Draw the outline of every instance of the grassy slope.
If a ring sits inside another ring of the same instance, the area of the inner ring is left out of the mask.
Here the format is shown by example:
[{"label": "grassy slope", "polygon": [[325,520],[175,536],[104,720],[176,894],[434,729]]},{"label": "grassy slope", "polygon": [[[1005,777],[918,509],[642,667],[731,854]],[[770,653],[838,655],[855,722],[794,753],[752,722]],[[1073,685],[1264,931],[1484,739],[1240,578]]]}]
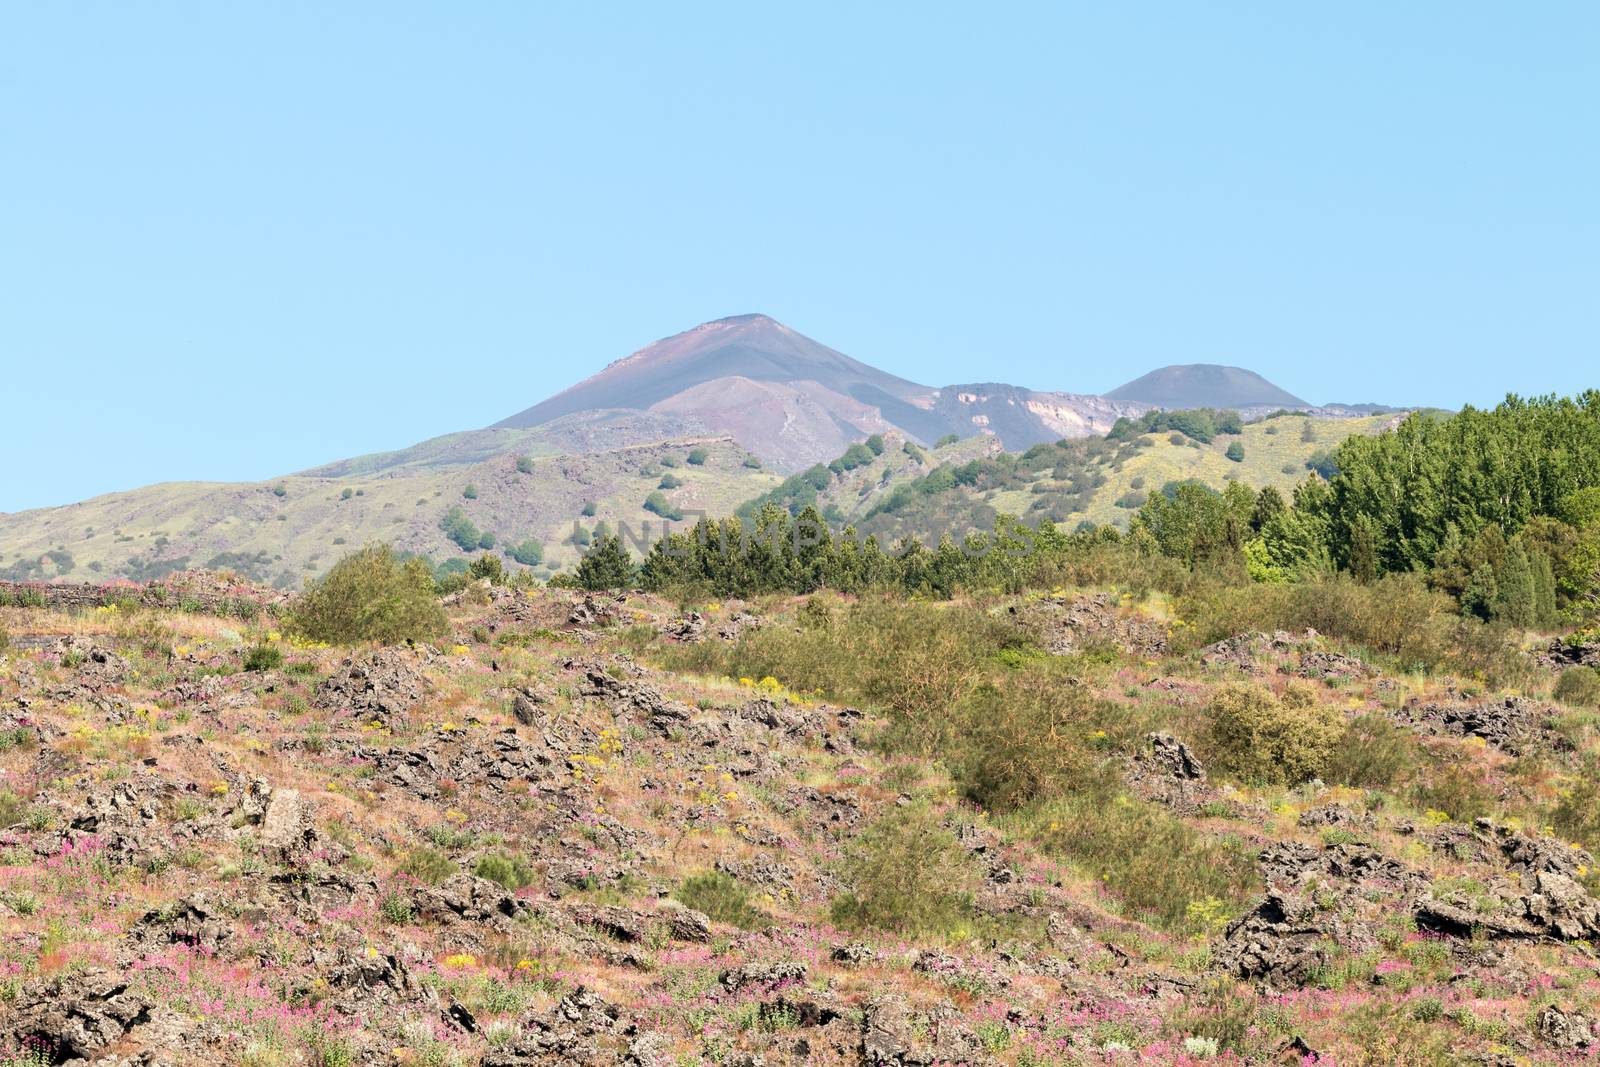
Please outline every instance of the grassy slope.
[{"label": "grassy slope", "polygon": [[[1085,519],[1098,524],[1114,523],[1125,527],[1131,511],[1117,506],[1115,502],[1134,490],[1134,481],[1142,479],[1142,492],[1155,492],[1168,482],[1193,479],[1221,489],[1229,480],[1238,480],[1257,489],[1272,486],[1287,492],[1306,478],[1306,460],[1318,450],[1335,448],[1345,438],[1358,433],[1373,434],[1391,423],[1392,416],[1378,416],[1361,419],[1314,419],[1296,416],[1245,425],[1242,436],[1221,436],[1206,446],[1187,440],[1178,446],[1169,442],[1169,434],[1146,435],[1152,444],[1119,470],[1105,469],[1106,484],[1097,490],[1089,507],[1072,515],[1071,524]],[[996,495],[990,502],[998,511],[1021,514],[1027,509],[1032,494],[1014,491]],[[1226,458],[1225,451],[1234,442],[1242,443],[1246,457],[1237,463]],[[1305,425],[1311,425],[1315,441],[1301,440]]]},{"label": "grassy slope", "polygon": [[[72,555],[74,566],[63,573],[50,565],[38,576],[93,580],[138,573],[154,561],[206,564],[220,553],[265,554],[255,566],[234,562],[235,567],[281,585],[298,585],[303,575],[319,573],[351,547],[377,538],[442,561],[460,553],[439,528],[439,518],[457,504],[480,529],[497,533],[498,545],[531,537],[546,543],[551,564],[571,564],[576,550],[554,542],[571,534],[573,522],[662,526],[641,507],[660,477],[641,477],[639,467],[666,454],[682,460],[693,443],[634,447],[596,455],[536,457],[532,474],[518,472],[514,453],[446,469],[404,468],[369,477],[334,478],[294,476],[253,484],[167,483],[60,507],[0,516],[0,571],[59,547]],[[743,467],[744,450],[726,439],[704,441],[711,456],[702,468],[683,464],[673,472],[686,484],[665,494],[677,507],[721,514],[779,481],[776,475]],[[587,500],[599,504],[594,519],[579,515]],[[468,484],[477,487],[477,500],[462,498]]]},{"label": "grassy slope", "polygon": [[[1083,520],[1125,526],[1133,511],[1115,503],[1131,492],[1155,492],[1168,482],[1195,479],[1220,488],[1233,478],[1257,488],[1274,486],[1286,492],[1306,478],[1306,460],[1319,449],[1333,449],[1349,435],[1375,433],[1392,423],[1393,415],[1358,419],[1316,419],[1292,416],[1246,425],[1241,436],[1222,436],[1206,446],[1190,441],[1172,444],[1167,433],[1146,435],[1147,446],[1119,466],[1109,460],[1088,462],[1087,469],[1104,477],[1105,483],[1094,491],[1086,507],[1067,509],[1063,522],[1072,526]],[[901,482],[924,475],[940,464],[958,465],[993,452],[990,439],[979,436],[928,454],[927,463],[912,464],[892,447],[874,463],[835,480],[835,485],[821,495],[822,502],[837,504],[851,519],[860,517]],[[957,487],[937,497],[940,515],[975,515],[986,508],[1031,519],[1069,495],[1046,469],[1022,487],[979,492]],[[867,524],[875,532],[904,533],[886,516]],[[1228,461],[1224,453],[1233,442],[1241,443],[1246,453],[1243,462]],[[1308,423],[1315,438],[1310,442],[1301,437]]]}]

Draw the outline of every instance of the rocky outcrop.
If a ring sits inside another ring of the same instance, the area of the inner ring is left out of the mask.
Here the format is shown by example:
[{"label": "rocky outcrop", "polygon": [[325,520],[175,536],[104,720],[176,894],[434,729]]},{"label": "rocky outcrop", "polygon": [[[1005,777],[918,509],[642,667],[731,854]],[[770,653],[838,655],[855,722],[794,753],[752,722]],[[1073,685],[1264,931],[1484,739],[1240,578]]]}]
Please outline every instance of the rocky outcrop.
[{"label": "rocky outcrop", "polygon": [[406,655],[394,649],[383,649],[356,655],[345,660],[340,669],[319,686],[312,703],[322,709],[349,713],[360,719],[390,727],[405,726],[409,712],[429,694],[431,688]]},{"label": "rocky outcrop", "polygon": [[1508,696],[1501,699],[1473,702],[1411,700],[1391,715],[1398,724],[1426,735],[1481,739],[1486,743],[1511,755],[1521,755],[1536,744],[1562,749],[1568,744],[1550,727],[1556,711],[1551,706],[1520,696]]},{"label": "rocky outcrop", "polygon": [[1068,655],[1099,646],[1115,647],[1123,653],[1145,659],[1158,659],[1169,653],[1170,641],[1166,627],[1135,614],[1124,613],[1116,596],[1107,592],[1074,596],[1051,596],[1010,608],[1011,614],[1037,632],[1045,649],[1054,655]]},{"label": "rocky outcrop", "polygon": [[1131,791],[1142,798],[1160,803],[1179,811],[1193,813],[1216,795],[1207,782],[1206,772],[1187,745],[1169,734],[1156,732],[1146,735],[1141,751],[1128,760],[1125,778]]},{"label": "rocky outcrop", "polygon": [[38,1051],[46,1063],[86,1062],[111,1050],[131,1030],[148,1020],[151,1002],[130,990],[129,981],[107,970],[92,970],[26,983],[0,1016],[0,1035],[4,1035],[3,1047]]}]

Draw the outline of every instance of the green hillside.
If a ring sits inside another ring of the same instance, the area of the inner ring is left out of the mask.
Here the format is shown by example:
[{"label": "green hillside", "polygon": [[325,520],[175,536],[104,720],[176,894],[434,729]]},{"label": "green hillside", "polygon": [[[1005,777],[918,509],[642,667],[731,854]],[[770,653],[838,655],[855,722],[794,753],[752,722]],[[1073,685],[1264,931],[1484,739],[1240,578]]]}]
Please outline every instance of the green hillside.
[{"label": "green hillside", "polygon": [[1291,489],[1309,474],[1311,460],[1354,434],[1372,434],[1395,423],[1398,415],[1347,419],[1281,415],[1203,441],[1176,431],[1148,433],[1121,440],[1087,438],[1036,446],[1024,453],[1004,453],[991,437],[973,437],[935,449],[904,448],[902,440],[886,435],[882,454],[843,472],[819,467],[791,478],[767,496],[747,503],[743,511],[770,500],[795,510],[811,502],[835,525],[850,523],[887,541],[912,534],[930,542],[947,530],[958,535],[970,529],[988,527],[997,513],[1015,514],[1032,523],[1047,519],[1070,527],[1086,521],[1123,527],[1147,496],[1174,482],[1196,480],[1218,488],[1235,479],[1255,487]]},{"label": "green hillside", "polygon": [[[440,524],[453,508],[496,548],[539,546],[535,573],[547,574],[576,562],[575,528],[588,532],[601,522],[660,533],[664,520],[643,507],[651,492],[660,492],[671,510],[723,514],[779,481],[778,476],[748,465],[748,453],[725,437],[630,447],[592,455],[533,456],[510,454],[442,467],[398,464],[366,477],[353,472],[342,477],[297,475],[258,483],[166,483],[55,508],[0,515],[0,576],[13,580],[152,578],[185,567],[227,568],[284,587],[298,587],[305,576],[319,574],[351,548],[375,539],[440,562],[470,555]],[[705,451],[702,464],[687,461],[696,448]],[[679,485],[659,489],[668,470]]]}]

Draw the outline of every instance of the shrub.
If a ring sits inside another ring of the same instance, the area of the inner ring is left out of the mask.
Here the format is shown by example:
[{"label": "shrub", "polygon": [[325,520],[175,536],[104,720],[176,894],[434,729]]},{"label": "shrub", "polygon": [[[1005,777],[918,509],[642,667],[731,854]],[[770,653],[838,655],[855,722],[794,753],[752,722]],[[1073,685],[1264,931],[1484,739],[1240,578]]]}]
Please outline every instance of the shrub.
[{"label": "shrub", "polygon": [[1592,849],[1600,846],[1600,763],[1591,760],[1580,773],[1569,780],[1559,792],[1560,799],[1550,818],[1551,826],[1565,838],[1579,842]]},{"label": "shrub", "polygon": [[1496,808],[1495,794],[1469,759],[1443,762],[1429,769],[1426,777],[1410,790],[1410,800],[1417,808],[1443,812],[1455,821],[1470,822],[1479,817],[1491,814]]},{"label": "shrub", "polygon": [[516,469],[519,473],[526,474],[532,474],[534,471],[534,463],[531,457],[527,456],[519,456],[515,462]]},{"label": "shrub", "polygon": [[515,561],[526,566],[534,566],[543,561],[543,548],[542,543],[530,537],[517,544],[509,546],[506,550],[507,554]]},{"label": "shrub", "polygon": [[478,488],[473,484],[468,484],[462,491],[462,498],[469,500],[474,500],[478,498]]},{"label": "shrub", "polygon": [[682,480],[675,475],[669,473],[664,475],[658,484],[658,489],[667,490],[679,487],[683,484]]},{"label": "shrub", "polygon": [[1450,596],[1428,589],[1421,575],[1391,573],[1366,586],[1342,575],[1332,579],[1292,583],[1212,587],[1187,596],[1180,606],[1181,618],[1194,621],[1193,638],[1201,645],[1243,632],[1314,629],[1326,636],[1346,640],[1397,660],[1403,668],[1448,666],[1463,674],[1483,673],[1498,677],[1516,657],[1504,637],[1487,628],[1461,619]]},{"label": "shrub", "polygon": [[682,511],[667,501],[663,493],[658,490],[649,494],[643,505],[644,510],[654,513],[670,521],[675,521],[682,518]]},{"label": "shrub", "polygon": [[850,928],[872,927],[911,934],[954,936],[968,924],[979,876],[972,856],[942,824],[936,812],[924,802],[899,808],[868,828],[847,847],[843,871],[850,890],[833,901],[832,918],[837,925]]},{"label": "shrub", "polygon": [[1264,687],[1237,683],[1218,690],[1211,701],[1210,739],[1218,765],[1243,781],[1262,784],[1293,785],[1320,775],[1343,734],[1343,720],[1337,709],[1320,704],[1310,686],[1291,686],[1280,698]]},{"label": "shrub", "polygon": [[958,442],[960,438],[956,433],[948,433],[939,437],[934,444],[934,448],[938,449]]},{"label": "shrub", "polygon": [[1245,451],[1243,445],[1239,442],[1235,441],[1229,445],[1225,452],[1225,457],[1229,460],[1238,463],[1243,461],[1245,457]]},{"label": "shrub", "polygon": [[593,501],[587,501],[582,508],[581,513],[584,517],[593,517],[597,512],[597,502]]},{"label": "shrub", "polygon": [[399,867],[401,872],[425,884],[437,885],[456,872],[456,865],[446,854],[425,846],[413,849],[406,854]]},{"label": "shrub", "polygon": [[480,532],[459,507],[451,507],[440,520],[440,526],[447,538],[464,551],[471,551],[477,548],[481,537]]},{"label": "shrub", "polygon": [[763,925],[763,916],[750,902],[748,889],[736,879],[721,871],[706,871],[687,878],[674,893],[675,898],[687,907],[701,912],[715,920],[747,929],[753,929]]},{"label": "shrub", "polygon": [[1209,836],[1159,806],[1130,797],[1108,778],[1086,781],[1080,789],[1029,811],[1034,839],[1071,860],[1127,905],[1130,913],[1162,929],[1209,934],[1239,910],[1260,889],[1256,856],[1238,838]]},{"label": "shrub", "polygon": [[1554,689],[1554,698],[1568,705],[1590,708],[1600,707],[1600,671],[1584,666],[1577,666],[1565,670],[1558,679]]},{"label": "shrub", "polygon": [[398,893],[391,893],[384,896],[380,904],[380,915],[385,921],[396,924],[405,924],[411,922],[415,914],[415,909],[413,903],[408,897]]},{"label": "shrub", "polygon": [[243,660],[243,669],[248,672],[257,672],[275,669],[281,667],[283,660],[282,652],[276,645],[259,644],[250,648],[246,653]]},{"label": "shrub", "polygon": [[689,452],[686,458],[688,463],[692,465],[704,465],[709,456],[707,449],[700,447],[696,447]]},{"label": "shrub", "polygon": [[752,454],[746,456],[742,462],[742,466],[748,469],[753,469],[758,470],[762,468],[762,462],[759,457]]},{"label": "shrub", "polygon": [[433,575],[425,562],[417,557],[401,561],[388,544],[377,543],[342,558],[323,578],[310,583],[285,621],[290,630],[313,640],[345,644],[367,641],[391,643],[435,638],[447,630],[447,620],[434,595]]},{"label": "shrub", "polygon": [[479,877],[492,881],[508,891],[515,891],[531,883],[533,879],[533,870],[527,860],[519,855],[500,853],[492,853],[480,858],[475,868],[475,874]]},{"label": "shrub", "polygon": [[629,587],[634,581],[634,567],[618,535],[612,535],[602,539],[580,562],[576,574],[576,582],[582,588],[593,591],[608,590]]},{"label": "shrub", "polygon": [[1390,789],[1407,780],[1412,773],[1424,765],[1424,756],[1415,736],[1380,713],[1371,713],[1355,719],[1346,726],[1342,739],[1330,755],[1321,774],[1330,782],[1358,788]]},{"label": "shrub", "polygon": [[998,685],[986,683],[976,688],[958,708],[959,740],[946,757],[971,798],[983,807],[1008,810],[1059,792],[1088,773],[1091,761],[1081,741],[1093,731],[1099,705],[1079,687],[1041,686],[1036,678],[1025,677]]},{"label": "shrub", "polygon": [[506,581],[506,574],[503,562],[500,557],[488,552],[486,552],[468,566],[467,577],[473,581],[489,580],[491,584],[497,586],[504,585]]}]

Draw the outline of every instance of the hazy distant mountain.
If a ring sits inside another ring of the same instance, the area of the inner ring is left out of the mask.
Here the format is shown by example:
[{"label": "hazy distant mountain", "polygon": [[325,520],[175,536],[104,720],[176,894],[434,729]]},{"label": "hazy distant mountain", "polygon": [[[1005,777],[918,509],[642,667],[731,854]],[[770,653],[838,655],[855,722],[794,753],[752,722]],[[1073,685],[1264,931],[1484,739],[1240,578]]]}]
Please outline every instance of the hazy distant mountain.
[{"label": "hazy distant mountain", "polygon": [[888,374],[815,341],[764,315],[748,314],[712,321],[649,345],[569,389],[496,424],[492,429],[527,429],[579,417],[600,422],[624,411],[674,417],[705,432],[730,435],[777,469],[792,470],[832,459],[851,443],[894,428],[927,444],[951,432],[963,437],[988,432],[1012,449],[1105,430],[1131,407],[1095,397],[1061,393],[1037,393],[1014,385],[960,385],[937,389]]},{"label": "hazy distant mountain", "polygon": [[1105,394],[1109,400],[1169,409],[1208,407],[1228,409],[1278,408],[1296,409],[1310,407],[1307,402],[1274,385],[1257,373],[1241,368],[1209,364],[1169,365],[1153,371]]}]

